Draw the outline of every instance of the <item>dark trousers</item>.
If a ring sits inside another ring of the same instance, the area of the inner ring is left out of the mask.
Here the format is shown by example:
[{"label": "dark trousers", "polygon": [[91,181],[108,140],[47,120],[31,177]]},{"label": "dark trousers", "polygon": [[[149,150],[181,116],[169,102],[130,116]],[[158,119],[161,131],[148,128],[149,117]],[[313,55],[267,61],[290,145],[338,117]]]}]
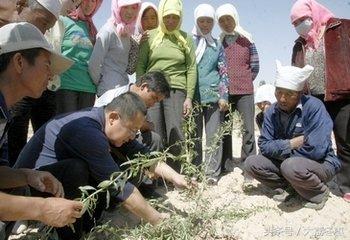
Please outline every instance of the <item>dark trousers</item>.
[{"label": "dark trousers", "polygon": [[[255,109],[254,102],[254,95],[229,95],[229,102],[232,106],[232,110],[237,110],[241,115],[243,119],[243,132],[242,141],[241,156],[241,160],[244,161],[248,156],[257,154],[256,153],[255,137],[254,128]],[[225,161],[232,158],[232,135],[228,135],[223,138],[223,161]]]},{"label": "dark trousers", "polygon": [[293,157],[285,159],[283,162],[276,160],[272,160],[267,158],[262,155],[257,155],[248,157],[245,162],[245,171],[250,175],[265,185],[273,189],[277,189],[279,188],[284,189],[290,184],[296,191],[301,196],[305,199],[311,202],[317,203],[321,202],[325,194],[327,188],[326,183],[334,177],[335,173],[334,167],[329,163],[325,161],[323,163],[300,157]]},{"label": "dark trousers", "polygon": [[[154,131],[163,139],[165,147],[172,146],[170,150],[171,153],[177,156],[181,153],[181,147],[174,144],[183,139],[182,127],[181,127],[183,119],[183,104],[186,98],[186,94],[184,90],[172,89],[169,98],[165,99],[159,103],[156,103],[154,107],[148,109],[149,116],[155,127]],[[176,162],[168,162],[170,166],[179,172],[180,165]]]},{"label": "dark trousers", "polygon": [[342,194],[350,193],[350,99],[330,102],[324,102],[324,95],[319,95],[314,97],[316,97],[323,101],[327,110],[332,118],[334,125],[333,129],[337,148],[337,155],[341,161],[342,165],[341,169],[337,175],[337,182],[339,189]]},{"label": "dark trousers", "polygon": [[[96,186],[97,184],[92,182],[92,179],[90,178],[89,169],[87,164],[84,160],[78,159],[66,159],[50,165],[43,166],[38,170],[47,171],[54,175],[62,184],[64,189],[65,194],[65,198],[73,200],[81,197],[81,192],[78,187],[82,186],[91,185]],[[94,220],[86,213],[79,219],[74,224],[75,234],[70,227],[57,228],[56,230],[61,240],[69,239],[73,240],[80,239],[84,231],[89,232],[94,225]],[[31,189],[33,197],[34,196],[48,197],[48,195],[37,191],[33,189]],[[103,208],[98,206],[94,213],[101,215],[100,214]],[[95,218],[99,217],[94,215]]]},{"label": "dark trousers", "polygon": [[146,131],[141,133],[136,139],[139,143],[143,144],[149,148],[151,152],[154,151],[162,151],[163,149],[163,139],[161,139],[160,135],[153,131]]},{"label": "dark trousers", "polygon": [[334,131],[335,139],[337,147],[337,154],[341,161],[342,167],[340,171],[337,175],[337,182],[340,190],[342,194],[350,193],[350,106],[349,99],[348,103],[344,103],[339,106],[339,111],[334,116]]},{"label": "dark trousers", "polygon": [[70,90],[62,89],[57,91],[56,96],[57,110],[57,114],[61,114],[80,110],[84,108],[91,107],[93,106],[95,101],[96,95],[93,93],[83,92]]},{"label": "dark trousers", "polygon": [[14,105],[11,109],[11,114],[13,118],[8,132],[8,154],[10,166],[13,166],[17,159],[19,154],[27,142],[29,120],[31,120],[34,132],[35,132],[50,119],[55,116],[56,112],[55,92],[47,90],[43,92],[41,97],[37,99],[26,97],[21,100]]},{"label": "dark trousers", "polygon": [[[221,172],[222,150],[222,141],[221,138],[217,144],[217,150],[211,153],[207,156],[205,161],[203,161],[202,141],[203,133],[203,127],[205,128],[206,138],[206,148],[215,147],[212,143],[213,138],[216,133],[220,127],[220,124],[222,120],[222,116],[217,103],[213,103],[209,105],[204,107],[203,107],[202,111],[198,112],[195,117],[196,127],[196,144],[195,148],[197,153],[193,163],[198,166],[204,162],[204,167],[206,175],[215,177],[219,176]],[[204,127],[203,124],[203,119],[204,121]]]}]

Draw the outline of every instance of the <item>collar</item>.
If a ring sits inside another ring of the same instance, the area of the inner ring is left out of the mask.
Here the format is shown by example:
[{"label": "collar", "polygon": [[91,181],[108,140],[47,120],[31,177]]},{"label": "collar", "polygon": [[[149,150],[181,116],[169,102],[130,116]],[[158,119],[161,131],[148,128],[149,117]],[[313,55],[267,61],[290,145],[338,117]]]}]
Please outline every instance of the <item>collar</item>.
[{"label": "collar", "polygon": [[2,117],[6,119],[6,120],[10,119],[10,114],[7,107],[5,99],[2,93],[0,91],[0,117]]}]

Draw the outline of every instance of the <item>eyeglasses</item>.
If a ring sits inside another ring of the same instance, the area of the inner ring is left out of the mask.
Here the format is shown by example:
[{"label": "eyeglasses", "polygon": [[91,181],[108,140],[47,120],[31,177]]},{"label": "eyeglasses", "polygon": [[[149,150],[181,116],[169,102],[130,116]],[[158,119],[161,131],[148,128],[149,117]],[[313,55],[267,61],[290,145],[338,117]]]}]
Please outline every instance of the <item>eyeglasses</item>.
[{"label": "eyeglasses", "polygon": [[127,126],[126,125],[124,121],[125,120],[121,120],[121,124],[124,128],[128,130],[130,135],[135,137],[139,132],[139,129],[135,130],[132,129]]}]

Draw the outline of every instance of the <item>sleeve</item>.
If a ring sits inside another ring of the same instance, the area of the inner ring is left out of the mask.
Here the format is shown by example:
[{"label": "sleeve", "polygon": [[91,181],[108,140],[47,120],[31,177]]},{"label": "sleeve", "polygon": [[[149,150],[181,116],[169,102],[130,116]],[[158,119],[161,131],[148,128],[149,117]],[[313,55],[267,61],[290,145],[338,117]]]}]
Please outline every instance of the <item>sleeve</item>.
[{"label": "sleeve", "polygon": [[193,98],[196,84],[197,80],[197,67],[195,53],[195,48],[194,43],[192,37],[188,35],[187,38],[187,43],[190,51],[185,53],[185,57],[187,66],[186,79],[186,90],[187,94],[186,98],[194,99]]},{"label": "sleeve", "polygon": [[97,35],[96,40],[89,62],[89,72],[92,79],[95,85],[98,85],[99,81],[101,77],[102,70],[104,59],[108,52],[110,43],[111,35],[109,32],[104,29],[102,29]]},{"label": "sleeve", "polygon": [[[90,170],[90,173],[93,179],[98,183],[109,179],[112,173],[121,171],[119,167],[113,159],[109,151],[109,143],[102,131],[100,130],[101,126],[95,121],[90,118],[81,118],[80,121],[75,122],[75,124],[68,124],[63,127],[57,138],[58,141],[62,143],[61,146],[69,149],[72,153],[71,155],[78,157],[86,161]],[[132,184],[127,182],[122,192],[118,193],[116,197],[118,201],[124,201],[130,196],[134,188]],[[56,145],[56,152],[60,152],[58,143]],[[92,139],[94,139],[94,144],[90,144]],[[76,134],[71,134],[73,132]]]},{"label": "sleeve", "polygon": [[138,60],[136,68],[136,79],[138,79],[143,75],[145,74],[149,64],[149,58],[150,46],[150,42],[149,44],[150,39],[148,39],[148,40],[141,43],[139,53]]},{"label": "sleeve", "polygon": [[258,53],[256,47],[254,43],[251,43],[250,48],[250,66],[252,74],[252,80],[254,81],[257,76],[258,75],[260,66],[259,65],[259,58]]},{"label": "sleeve", "polygon": [[219,87],[219,91],[220,99],[224,99],[224,100],[228,101],[229,78],[227,69],[226,60],[226,59],[223,46],[220,46],[218,62],[218,69],[220,77]]},{"label": "sleeve", "polygon": [[290,143],[288,139],[275,139],[275,129],[276,124],[273,119],[274,111],[273,106],[271,106],[264,115],[263,125],[261,130],[261,134],[258,140],[258,145],[261,151],[262,155],[267,156],[265,157],[277,159],[282,161],[290,156],[291,152],[291,148]]},{"label": "sleeve", "polygon": [[308,111],[308,114],[303,117],[304,131],[304,143],[302,147],[293,151],[293,155],[307,158],[318,161],[319,160],[324,160],[329,150],[331,135],[333,128],[333,123],[324,105],[320,102],[319,104],[313,103],[309,105],[307,109],[303,108],[303,111]]}]

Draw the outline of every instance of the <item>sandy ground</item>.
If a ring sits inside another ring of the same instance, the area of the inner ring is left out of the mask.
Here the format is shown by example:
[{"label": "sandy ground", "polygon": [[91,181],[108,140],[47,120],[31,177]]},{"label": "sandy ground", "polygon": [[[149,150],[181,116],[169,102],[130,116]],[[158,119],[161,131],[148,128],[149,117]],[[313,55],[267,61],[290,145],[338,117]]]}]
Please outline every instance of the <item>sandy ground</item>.
[{"label": "sandy ground", "polygon": [[[350,239],[350,203],[345,202],[343,199],[331,193],[324,208],[318,211],[310,209],[303,208],[298,197],[284,203],[275,202],[272,198],[272,191],[258,182],[254,180],[252,184],[248,189],[243,186],[243,179],[242,171],[237,163],[231,162],[231,168],[232,172],[228,173],[221,178],[217,186],[208,187],[203,193],[203,197],[209,204],[205,207],[206,211],[219,211],[223,209],[229,211],[233,209],[240,209],[244,212],[250,212],[247,217],[223,218],[212,222],[210,226],[214,228],[214,234],[210,237],[196,237],[196,239],[233,239],[237,240],[270,239],[332,239],[336,240],[341,239]],[[165,193],[167,198],[166,203],[172,206],[182,212],[190,212],[193,208],[194,202],[190,200],[182,194],[176,190]],[[135,219],[130,217],[125,212],[122,218],[116,218],[115,212],[105,214],[106,220],[111,220],[115,223],[121,224],[125,219],[129,219],[129,224],[135,224]],[[234,157],[240,156],[240,141],[237,137],[233,143],[234,147]],[[330,188],[334,191],[334,183],[330,183]],[[212,230],[206,229],[208,232]]]},{"label": "sandy ground", "polygon": [[[200,239],[239,239],[243,240],[264,239],[337,239],[350,239],[350,203],[346,202],[341,198],[331,194],[324,208],[318,211],[309,209],[302,208],[299,199],[293,199],[286,203],[281,203],[275,202],[272,198],[272,191],[255,181],[249,189],[244,191],[242,171],[238,166],[233,163],[231,166],[233,171],[223,176],[219,181],[217,186],[212,186],[205,190],[203,197],[210,203],[207,207],[208,211],[215,209],[241,209],[249,211],[251,210],[252,214],[245,218],[232,220],[228,219],[214,221],[215,234],[215,238],[206,238],[196,237]],[[185,212],[194,204],[176,190],[166,192],[167,202],[177,209]],[[129,223],[138,221],[131,217],[126,213],[119,213],[114,212],[105,214],[104,218],[120,224],[129,218]],[[234,148],[234,157],[239,157],[240,151],[240,141],[237,137],[233,142]],[[116,218],[116,215],[122,216]]]}]

